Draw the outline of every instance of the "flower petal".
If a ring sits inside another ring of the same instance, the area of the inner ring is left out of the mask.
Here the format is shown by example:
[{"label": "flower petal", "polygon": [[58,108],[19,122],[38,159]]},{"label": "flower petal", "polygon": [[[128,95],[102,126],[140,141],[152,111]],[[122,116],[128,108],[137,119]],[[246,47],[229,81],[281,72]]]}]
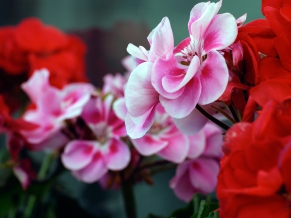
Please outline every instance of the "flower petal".
[{"label": "flower petal", "polygon": [[166,147],[160,151],[159,150],[158,155],[165,159],[175,163],[180,163],[185,160],[189,150],[189,143],[188,138],[184,135],[180,133],[177,134],[169,136],[166,138],[165,139],[168,143]]},{"label": "flower petal", "polygon": [[201,86],[200,81],[198,77],[194,77],[193,79],[189,81],[187,85],[185,87],[183,94],[179,97],[175,99],[168,99],[160,95],[160,101],[166,112],[171,116],[175,118],[182,118],[187,116],[192,112],[196,105],[198,101],[200,94],[201,90]]},{"label": "flower petal", "polygon": [[162,140],[158,138],[156,138],[150,135],[146,135],[141,138],[132,140],[134,146],[138,151],[141,154],[145,156],[147,156],[155,154],[164,148],[168,145],[168,142],[166,140]]},{"label": "flower petal", "polygon": [[90,164],[88,165],[84,168],[80,170],[76,171],[72,171],[73,175],[80,180],[87,183],[92,183],[97,181],[101,178],[106,174],[108,170],[104,160],[103,161],[102,155],[100,152],[96,152]]},{"label": "flower petal", "polygon": [[170,93],[176,92],[184,86],[191,80],[198,70],[200,66],[200,61],[198,57],[196,56],[194,56],[187,70],[186,74],[174,75],[167,75],[162,78],[162,84],[164,88],[164,90]]},{"label": "flower petal", "polygon": [[112,138],[110,143],[108,149],[104,155],[104,158],[108,169],[113,170],[121,170],[125,168],[129,163],[130,159],[130,151],[128,146],[122,140],[118,139]]},{"label": "flower petal", "polygon": [[153,107],[144,115],[142,115],[140,120],[142,120],[142,122],[136,122],[136,118],[133,117],[128,113],[125,119],[125,123],[127,132],[130,137],[134,139],[139,138],[145,135],[148,130],[149,130],[153,123],[155,118],[156,111],[155,108],[157,107]]},{"label": "flower petal", "polygon": [[206,59],[202,64],[201,71],[201,75],[200,73],[199,77],[201,84],[201,94],[198,103],[203,105],[211,103],[218,99],[223,93],[226,88],[228,81],[229,75],[227,67],[225,60],[221,54],[220,54],[216,51],[211,51],[208,55]]},{"label": "flower petal", "polygon": [[220,50],[225,48],[232,44],[236,38],[238,31],[238,30],[235,18],[231,14],[227,13],[223,13],[225,14],[219,14],[215,16],[212,20],[205,33],[204,40],[204,54],[206,54],[211,51],[214,50]]},{"label": "flower petal", "polygon": [[91,141],[77,140],[72,140],[74,141],[69,142],[65,148],[64,152],[61,157],[63,165],[68,169],[73,170],[78,170],[83,168],[86,166],[91,162],[94,155],[94,145],[95,143]]},{"label": "flower petal", "polygon": [[194,159],[199,157],[203,152],[205,148],[206,144],[206,140],[205,135],[203,130],[202,130],[195,134],[196,135],[189,136],[189,140],[190,144],[188,155],[187,157],[191,159]]},{"label": "flower petal", "polygon": [[149,53],[149,61],[153,62],[159,58],[166,58],[166,56],[172,53],[174,46],[174,40],[172,31],[169,19],[165,16],[155,29],[154,28],[150,34],[149,33],[148,39],[151,45],[151,47]]},{"label": "flower petal", "polygon": [[199,159],[194,160],[192,163],[192,167],[189,168],[189,175],[191,183],[195,188],[199,190],[203,193],[206,194],[210,193],[214,191],[217,183],[217,178],[219,171],[219,163],[215,160],[199,158]]},{"label": "flower petal", "polygon": [[190,114],[183,118],[178,119],[174,118],[173,120],[178,129],[185,134],[190,135],[192,135],[200,131],[207,122],[209,120],[196,109],[194,109]]},{"label": "flower petal", "polygon": [[155,105],[159,102],[158,96],[159,95],[154,88],[151,83],[151,76],[153,63],[146,62],[137,66],[133,71],[130,76],[127,84],[125,90],[125,100],[127,109],[131,116],[137,117],[142,115],[151,109]]},{"label": "flower petal", "polygon": [[[169,92],[165,90],[164,85],[163,83],[167,83],[167,80],[169,84],[165,84],[165,85],[171,87],[167,89],[170,90],[173,82],[174,82],[175,87],[179,85],[183,79],[185,74],[185,70],[178,67],[176,59],[173,54],[172,56],[167,59],[158,59],[154,64],[153,68],[153,72],[151,76],[151,82],[156,91],[161,95],[162,95],[167,98],[172,99],[179,97],[183,92],[184,91],[184,87],[183,87],[178,90],[178,89],[174,92]],[[170,77],[168,78],[164,79],[164,77]],[[171,76],[173,81],[171,81]],[[174,81],[175,78],[175,83]]]}]

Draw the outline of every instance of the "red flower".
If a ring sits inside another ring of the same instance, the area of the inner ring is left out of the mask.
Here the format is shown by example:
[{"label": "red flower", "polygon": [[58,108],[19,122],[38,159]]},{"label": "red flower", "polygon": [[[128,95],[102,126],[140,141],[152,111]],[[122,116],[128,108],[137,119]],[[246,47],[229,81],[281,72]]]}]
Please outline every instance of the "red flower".
[{"label": "red flower", "polygon": [[290,144],[291,134],[291,100],[289,99],[279,104],[273,100],[266,103],[264,109],[255,122],[251,124],[242,122],[232,127],[227,133],[225,137],[224,150],[226,154],[221,161],[221,171],[218,179],[217,194],[220,201],[220,218],[226,217],[253,218],[290,217],[291,213],[291,189],[290,166],[291,148]]}]

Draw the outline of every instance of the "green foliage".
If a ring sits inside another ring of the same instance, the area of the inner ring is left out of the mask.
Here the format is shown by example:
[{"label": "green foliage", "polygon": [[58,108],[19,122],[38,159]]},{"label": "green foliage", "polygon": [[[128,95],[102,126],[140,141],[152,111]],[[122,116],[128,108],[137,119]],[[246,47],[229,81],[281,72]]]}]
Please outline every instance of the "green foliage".
[{"label": "green foliage", "polygon": [[150,214],[145,218],[219,218],[218,211],[214,211],[218,209],[218,204],[217,200],[210,196],[205,196],[197,194],[194,197],[186,206],[175,211],[168,217],[165,217],[152,214]]}]

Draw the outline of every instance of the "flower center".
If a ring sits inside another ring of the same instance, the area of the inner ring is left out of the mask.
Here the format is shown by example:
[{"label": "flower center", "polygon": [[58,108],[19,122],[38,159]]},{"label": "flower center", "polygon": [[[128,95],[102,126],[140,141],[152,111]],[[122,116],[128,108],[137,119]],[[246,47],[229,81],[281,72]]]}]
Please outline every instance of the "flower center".
[{"label": "flower center", "polygon": [[189,44],[182,50],[179,53],[175,54],[175,55],[177,62],[185,66],[189,66],[193,58],[193,57],[198,55],[196,51],[195,46],[192,40],[191,40]]},{"label": "flower center", "polygon": [[104,144],[109,140],[111,133],[112,132],[110,127],[108,126],[106,122],[99,122],[101,123],[93,124],[92,127],[93,131],[96,137],[96,140],[100,142],[100,144]]}]

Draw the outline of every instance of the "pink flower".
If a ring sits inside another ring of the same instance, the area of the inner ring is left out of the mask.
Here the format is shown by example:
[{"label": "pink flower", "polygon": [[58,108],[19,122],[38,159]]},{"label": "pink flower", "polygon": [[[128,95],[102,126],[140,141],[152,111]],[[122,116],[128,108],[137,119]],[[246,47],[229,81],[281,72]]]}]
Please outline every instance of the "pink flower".
[{"label": "pink flower", "polygon": [[37,109],[26,111],[23,117],[24,120],[38,125],[38,128],[28,131],[20,131],[29,143],[37,144],[42,142],[58,132],[65,124],[64,120],[74,118],[80,115],[84,106],[88,101],[95,88],[92,85],[84,83],[72,83],[67,85],[61,90],[54,87],[49,84],[49,72],[45,69],[36,71],[30,79],[22,85],[22,88],[27,94],[35,105]]},{"label": "pink flower", "polygon": [[124,91],[125,85],[127,81],[121,74],[111,75],[113,74],[108,74],[104,76],[103,81],[104,79],[104,84],[102,90],[102,91],[104,94],[109,93],[113,94],[115,97],[119,98],[124,97]]},{"label": "pink flower", "polygon": [[237,26],[235,18],[231,15],[227,13],[221,14],[216,14],[221,6],[222,1],[215,3],[198,3],[191,11],[188,26],[190,37],[182,41],[174,50],[174,54],[163,59],[159,58],[154,64],[151,79],[152,84],[160,95],[159,99],[168,114],[175,118],[182,118],[190,114],[198,103],[202,105],[212,103],[220,97],[226,88],[228,80],[228,69],[224,57],[217,51],[224,49],[232,44],[236,38],[237,32]]},{"label": "pink flower", "polygon": [[71,170],[74,176],[80,180],[89,183],[97,181],[105,175],[110,170],[122,170],[127,166],[130,160],[130,151],[128,147],[121,139],[121,137],[126,136],[126,132],[123,120],[118,119],[111,108],[113,100],[113,95],[109,95],[102,101],[101,97],[91,98],[84,108],[82,115],[82,117],[92,131],[96,140],[74,140],[67,144],[62,155],[62,162],[67,169]]},{"label": "pink flower", "polygon": [[177,166],[176,174],[170,182],[170,186],[174,191],[178,198],[184,201],[190,201],[195,193],[209,194],[214,191],[217,183],[217,178],[219,171],[219,161],[222,155],[222,135],[221,130],[212,123],[208,123],[201,131],[194,135],[189,137],[190,141],[190,148],[188,154],[188,160]]},{"label": "pink flower", "polygon": [[159,95],[152,85],[151,80],[151,76],[154,63],[158,58],[166,59],[171,56],[174,46],[172,30],[168,19],[166,16],[153,31],[149,34],[148,39],[150,46],[151,46],[149,51],[140,46],[139,48],[129,43],[127,50],[135,59],[138,65],[132,72],[128,80],[125,91],[125,101],[128,112],[125,120],[128,134],[133,138],[140,138],[146,133],[154,122],[156,106],[159,102]]},{"label": "pink flower", "polygon": [[167,160],[171,161],[175,163],[180,163],[185,160],[189,150],[189,144],[188,137],[179,131],[174,124],[171,117],[167,114],[166,114],[161,105],[158,105],[156,116],[153,124],[149,130],[143,137],[136,139],[132,139],[133,144],[140,154],[145,156],[149,156],[155,154]]}]

